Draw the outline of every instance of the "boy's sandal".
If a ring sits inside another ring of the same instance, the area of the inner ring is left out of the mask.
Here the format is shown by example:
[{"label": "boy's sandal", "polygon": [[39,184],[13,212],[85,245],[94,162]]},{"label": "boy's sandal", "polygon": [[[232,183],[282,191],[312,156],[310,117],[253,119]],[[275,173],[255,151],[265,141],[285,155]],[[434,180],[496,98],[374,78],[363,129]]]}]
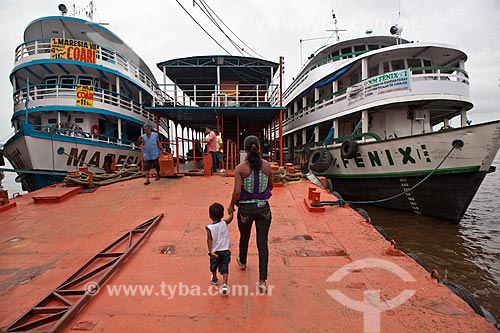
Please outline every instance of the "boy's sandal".
[{"label": "boy's sandal", "polygon": [[218,278],[213,278],[213,276],[211,276],[211,281],[212,285],[218,285],[219,281],[218,282]]},{"label": "boy's sandal", "polygon": [[227,285],[225,283],[220,289],[220,295],[223,296],[228,296],[229,292],[229,289]]}]

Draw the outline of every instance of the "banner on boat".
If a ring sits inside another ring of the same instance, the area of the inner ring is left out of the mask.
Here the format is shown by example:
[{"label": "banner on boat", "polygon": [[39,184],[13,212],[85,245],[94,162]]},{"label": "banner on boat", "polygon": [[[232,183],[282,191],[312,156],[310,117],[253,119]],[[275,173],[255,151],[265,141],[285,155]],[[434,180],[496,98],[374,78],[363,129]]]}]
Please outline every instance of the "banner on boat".
[{"label": "banner on boat", "polygon": [[50,59],[59,59],[72,60],[96,64],[96,56],[97,44],[85,41],[61,38],[51,38],[50,49]]},{"label": "banner on boat", "polygon": [[87,107],[93,107],[94,90],[94,86],[90,85],[85,85],[79,84],[77,85],[76,106]]},{"label": "banner on boat", "polygon": [[410,73],[408,68],[404,70],[396,71],[375,76],[363,81],[358,84],[348,87],[347,92],[348,105],[350,105],[371,96],[376,96],[397,91],[408,90],[410,86]]}]

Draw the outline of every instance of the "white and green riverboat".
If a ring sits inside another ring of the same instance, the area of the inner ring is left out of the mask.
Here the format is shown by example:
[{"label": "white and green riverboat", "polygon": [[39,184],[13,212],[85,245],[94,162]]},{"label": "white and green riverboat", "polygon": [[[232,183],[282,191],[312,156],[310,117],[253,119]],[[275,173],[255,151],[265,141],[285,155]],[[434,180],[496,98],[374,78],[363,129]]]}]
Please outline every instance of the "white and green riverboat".
[{"label": "white and green riverboat", "polygon": [[395,36],[368,36],[339,42],[322,49],[311,58],[284,93],[283,104],[286,108],[283,119],[284,160],[309,160],[309,169],[317,175],[325,176],[331,189],[341,194],[346,201],[372,203],[382,206],[440,218],[456,222],[460,221],[486,174],[493,171],[492,162],[499,148],[500,120],[472,126],[467,117],[473,106],[470,96],[470,81],[465,66],[467,55],[455,47],[438,43],[410,42]]}]

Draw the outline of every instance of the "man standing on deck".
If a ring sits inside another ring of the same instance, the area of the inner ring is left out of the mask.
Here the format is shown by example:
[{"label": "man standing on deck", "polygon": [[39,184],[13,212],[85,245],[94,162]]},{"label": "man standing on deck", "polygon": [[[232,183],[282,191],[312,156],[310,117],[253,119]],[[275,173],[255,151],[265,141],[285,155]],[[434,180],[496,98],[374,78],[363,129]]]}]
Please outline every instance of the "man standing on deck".
[{"label": "man standing on deck", "polygon": [[217,130],[215,130],[216,138],[216,149],[217,161],[217,165],[221,170],[222,173],[224,170],[223,151],[223,141],[221,137],[221,133]]},{"label": "man standing on deck", "polygon": [[206,133],[208,136],[206,140],[203,142],[207,144],[207,153],[210,153],[212,158],[212,172],[214,175],[217,171],[217,159],[216,138],[216,134],[212,131],[210,126],[206,126]]},{"label": "man standing on deck", "polygon": [[149,176],[149,172],[152,166],[156,169],[156,176],[155,181],[160,180],[160,169],[158,160],[160,153],[160,144],[157,133],[152,132],[150,126],[146,124],[143,128],[144,128],[144,133],[138,140],[138,144],[143,146],[142,147],[144,163],[144,169],[146,178],[145,185],[150,185]]}]

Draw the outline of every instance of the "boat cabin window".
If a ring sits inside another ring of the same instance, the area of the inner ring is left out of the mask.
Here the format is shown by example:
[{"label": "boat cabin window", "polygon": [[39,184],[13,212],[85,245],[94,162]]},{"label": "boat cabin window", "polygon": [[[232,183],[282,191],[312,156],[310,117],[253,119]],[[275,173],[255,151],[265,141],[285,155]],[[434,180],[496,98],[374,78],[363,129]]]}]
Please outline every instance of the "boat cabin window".
[{"label": "boat cabin window", "polygon": [[47,89],[46,92],[49,93],[55,92],[55,90],[48,88],[56,88],[57,83],[57,79],[56,77],[52,77],[50,78],[46,78],[43,82],[45,85]]},{"label": "boat cabin window", "polygon": [[75,123],[83,123],[84,122],[83,118],[75,118]]},{"label": "boat cabin window", "polygon": [[[422,67],[422,63],[421,59],[407,59],[408,66],[409,68],[413,68]],[[420,70],[418,71],[412,71],[413,74],[422,74],[422,71]]]},{"label": "boat cabin window", "polygon": [[355,52],[362,51],[366,50],[366,46],[364,45],[356,45],[355,47],[354,45],[354,50]]},{"label": "boat cabin window", "polygon": [[348,54],[352,52],[352,51],[351,47],[347,48],[343,48],[341,51],[341,54]]},{"label": "boat cabin window", "polygon": [[373,77],[379,74],[379,64],[374,65],[370,66],[369,71],[369,77]]},{"label": "boat cabin window", "polygon": [[75,84],[75,77],[61,77],[60,81],[60,85],[62,88],[73,89]]},{"label": "boat cabin window", "polygon": [[368,45],[368,50],[375,50],[379,49],[379,45],[371,44]]},{"label": "boat cabin window", "polygon": [[389,66],[389,62],[384,62],[383,65],[383,72],[386,73],[390,72],[391,71]]},{"label": "boat cabin window", "polygon": [[57,122],[57,118],[48,118],[48,123],[51,124],[56,124]]},{"label": "boat cabin window", "polygon": [[85,78],[81,77],[78,79],[78,83],[82,85],[92,85],[93,82],[92,78]]},{"label": "boat cabin window", "polygon": [[[430,67],[432,66],[432,62],[429,60],[425,60],[424,58],[423,63],[424,67]],[[422,72],[427,73],[431,73],[434,71],[432,70],[431,70],[427,69],[429,70],[425,70]]]},{"label": "boat cabin window", "polygon": [[398,59],[400,60],[395,60],[391,61],[392,69],[392,71],[395,71],[405,69],[404,60],[402,59]]}]

